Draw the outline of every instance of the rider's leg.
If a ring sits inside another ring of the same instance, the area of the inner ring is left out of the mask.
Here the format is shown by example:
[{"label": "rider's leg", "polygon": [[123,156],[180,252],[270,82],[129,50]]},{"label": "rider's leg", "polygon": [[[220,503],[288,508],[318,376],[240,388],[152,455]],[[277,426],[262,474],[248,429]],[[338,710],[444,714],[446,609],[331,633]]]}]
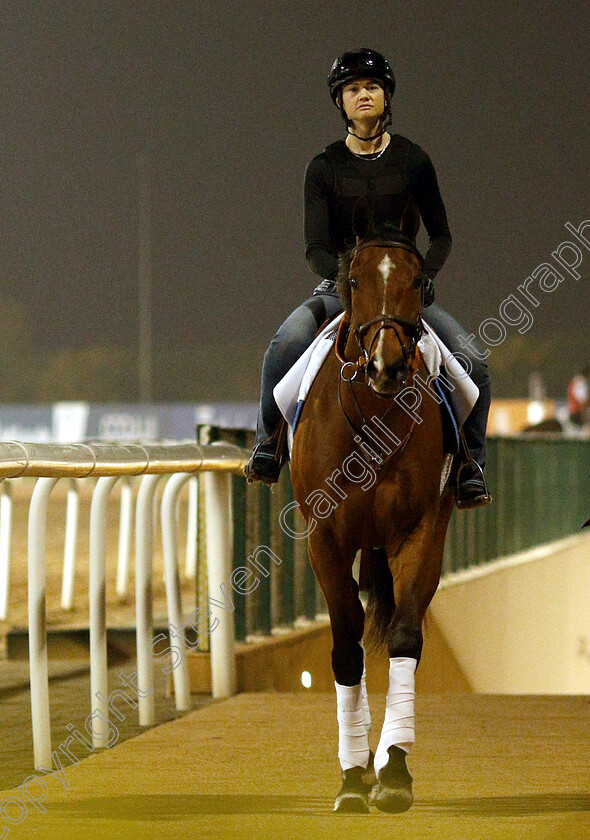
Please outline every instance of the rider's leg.
[{"label": "rider's leg", "polygon": [[[470,375],[479,390],[479,396],[475,405],[465,423],[463,429],[466,441],[473,458],[482,469],[486,466],[486,451],[485,436],[491,396],[490,379],[484,355],[473,341],[460,343],[459,336],[468,338],[470,332],[463,327],[448,313],[435,303],[425,309],[423,317],[426,322],[437,334],[465,369],[465,356],[469,361],[471,368]],[[461,472],[460,496],[477,498],[486,487],[476,467],[467,466]]]},{"label": "rider's leg", "polygon": [[251,478],[266,478],[274,481],[278,478],[279,470],[275,457],[275,442],[269,439],[279,422],[281,415],[273,395],[274,388],[290,368],[310,345],[318,329],[325,320],[333,318],[343,307],[337,294],[315,294],[294,310],[281,326],[273,338],[264,356],[261,379],[261,395],[253,455],[247,470]]}]

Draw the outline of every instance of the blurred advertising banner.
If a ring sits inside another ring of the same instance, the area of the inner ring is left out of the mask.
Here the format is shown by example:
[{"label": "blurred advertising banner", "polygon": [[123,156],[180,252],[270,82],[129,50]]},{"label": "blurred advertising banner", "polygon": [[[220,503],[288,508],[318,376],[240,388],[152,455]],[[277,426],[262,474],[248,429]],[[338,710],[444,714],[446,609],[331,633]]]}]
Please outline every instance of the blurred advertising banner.
[{"label": "blurred advertising banner", "polygon": [[195,440],[195,424],[211,424],[222,428],[255,429],[257,409],[256,403],[166,404],[96,404],[81,402],[61,402],[46,406],[0,404],[0,439],[33,442],[73,443],[94,440],[113,442],[130,441],[151,442],[162,441]]}]

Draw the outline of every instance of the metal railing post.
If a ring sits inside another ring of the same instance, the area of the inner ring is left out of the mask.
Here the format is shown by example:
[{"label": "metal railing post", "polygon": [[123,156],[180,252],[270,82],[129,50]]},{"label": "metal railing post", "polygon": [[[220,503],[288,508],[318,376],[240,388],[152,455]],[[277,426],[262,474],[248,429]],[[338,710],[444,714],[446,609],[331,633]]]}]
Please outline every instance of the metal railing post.
[{"label": "metal railing post", "polygon": [[[106,611],[106,538],[108,501],[109,495],[118,477],[112,476],[99,478],[92,497],[90,516],[89,577],[90,645],[91,713],[95,710],[97,693],[101,693],[104,698],[108,696],[107,646]],[[103,747],[105,735],[97,732],[92,728],[92,742],[94,747]],[[108,722],[108,707],[103,703],[100,711]]]},{"label": "metal railing post", "polygon": [[185,579],[193,579],[196,577],[197,564],[197,550],[198,540],[197,536],[198,528],[198,497],[199,481],[197,475],[191,475],[188,486],[187,536],[186,541]]},{"label": "metal railing post", "polygon": [[11,545],[12,539],[12,504],[11,485],[9,481],[0,479],[0,620],[7,620],[10,586]]},{"label": "metal railing post", "polygon": [[141,692],[138,697],[139,709],[139,725],[144,726],[154,725],[155,719],[154,676],[154,663],[150,653],[153,635],[153,502],[157,483],[161,475],[143,475],[138,493],[136,511],[136,619],[138,683]]},{"label": "metal railing post", "polygon": [[177,473],[169,479],[163,492],[161,506],[161,519],[163,554],[168,613],[168,627],[174,626],[175,634],[174,646],[181,650],[181,659],[173,670],[173,674],[176,708],[183,712],[191,709],[188,667],[186,656],[188,648],[185,642],[185,632],[180,585],[178,561],[177,530],[175,524],[176,504],[180,490],[184,484],[192,479],[191,474]]},{"label": "metal railing post", "polygon": [[46,620],[46,527],[48,503],[51,491],[59,479],[54,477],[41,477],[36,483],[32,496],[29,511],[28,546],[28,600],[31,706],[35,770],[44,767],[50,769],[52,763],[49,701]]},{"label": "metal railing post", "polygon": [[68,488],[66,506],[66,522],[62,582],[61,605],[64,610],[73,610],[75,572],[79,514],[79,495],[77,479],[71,479]]},{"label": "metal railing post", "polygon": [[[232,522],[231,475],[208,472],[204,474],[207,539],[207,559],[209,599],[213,598],[224,604],[224,608],[215,610],[214,615],[219,622],[212,630],[210,637],[212,692],[214,699],[228,697],[236,693],[235,633],[234,620],[234,602],[235,594],[231,585],[233,551],[232,540],[233,529]],[[227,603],[228,597],[232,603]]]},{"label": "metal railing post", "polygon": [[130,480],[127,476],[121,483],[120,488],[120,510],[117,571],[116,590],[117,595],[121,598],[127,596],[131,537],[133,525],[133,490]]}]

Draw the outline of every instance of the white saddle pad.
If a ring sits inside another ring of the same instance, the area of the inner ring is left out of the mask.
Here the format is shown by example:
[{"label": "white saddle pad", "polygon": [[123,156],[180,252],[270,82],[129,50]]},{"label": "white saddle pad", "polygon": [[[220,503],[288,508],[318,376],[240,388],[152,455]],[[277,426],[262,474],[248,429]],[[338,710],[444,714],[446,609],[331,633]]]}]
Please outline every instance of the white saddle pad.
[{"label": "white saddle pad", "polygon": [[[274,388],[273,393],[278,406],[292,430],[298,409],[304,401],[319,370],[334,344],[339,325],[344,313],[339,313],[314,340],[310,346]],[[446,346],[429,326],[422,320],[424,331],[418,346],[430,375],[435,377],[439,376],[441,363],[444,365],[455,389],[450,395],[454,413],[459,426],[463,425],[479,396],[478,388]]]}]

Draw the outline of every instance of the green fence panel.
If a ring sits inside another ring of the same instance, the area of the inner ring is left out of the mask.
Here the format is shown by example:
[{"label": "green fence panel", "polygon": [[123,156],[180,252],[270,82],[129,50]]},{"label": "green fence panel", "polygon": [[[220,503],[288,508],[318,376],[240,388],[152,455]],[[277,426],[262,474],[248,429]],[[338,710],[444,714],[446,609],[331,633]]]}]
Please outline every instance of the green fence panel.
[{"label": "green fence panel", "polygon": [[[271,571],[273,564],[269,556],[262,553],[262,562],[268,565],[268,574],[260,577],[260,584],[257,589],[258,597],[258,622],[257,631],[267,635],[271,634]],[[270,548],[271,544],[271,491],[269,486],[260,483],[258,489],[259,518],[258,527],[258,546]]]},{"label": "green fence panel", "polygon": [[309,620],[314,620],[316,615],[316,579],[313,570],[309,561],[309,556],[307,556],[307,562],[305,566],[305,615]]},{"label": "green fence panel", "polygon": [[[291,627],[295,618],[295,548],[294,539],[284,528],[282,534],[282,556],[281,579],[282,613],[283,622]],[[291,506],[294,500],[294,494],[289,472],[285,470],[282,501],[284,509],[290,508],[285,513],[283,519],[286,527],[293,532],[295,524],[294,510]]]},{"label": "green fence panel", "polygon": [[539,436],[522,435],[518,437],[488,437],[486,477],[493,500],[492,505],[472,511],[454,511],[448,528],[443,565],[443,575],[476,564],[480,564],[576,533],[590,516],[590,440],[561,438],[547,435]]},{"label": "green fence panel", "polygon": [[[232,479],[233,533],[233,569],[247,566],[246,516],[247,510],[246,483],[243,477],[235,475]],[[237,594],[234,599],[235,607],[234,619],[235,623],[235,636],[237,640],[245,640],[247,633],[246,606],[246,597],[242,594]],[[246,432],[238,429],[232,436],[233,442],[242,447],[246,447]]]}]

